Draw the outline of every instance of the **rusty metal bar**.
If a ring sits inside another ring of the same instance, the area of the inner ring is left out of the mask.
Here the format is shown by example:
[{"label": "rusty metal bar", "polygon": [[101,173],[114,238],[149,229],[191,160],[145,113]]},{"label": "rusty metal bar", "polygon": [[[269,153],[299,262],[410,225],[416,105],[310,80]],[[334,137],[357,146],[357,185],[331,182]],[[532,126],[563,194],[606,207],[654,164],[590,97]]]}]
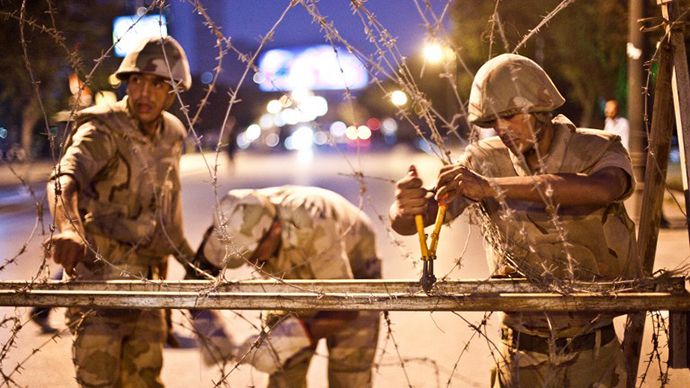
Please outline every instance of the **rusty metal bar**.
[{"label": "rusty metal bar", "polygon": [[[279,292],[352,293],[416,293],[420,291],[420,281],[401,279],[340,279],[336,280],[308,279],[306,280],[254,280],[232,281],[182,280],[147,280],[69,281],[71,282],[50,280],[43,282],[32,282],[20,280],[0,281],[0,291],[15,290],[52,290],[75,291],[81,290],[102,291],[129,291],[152,292],[157,291],[202,292],[206,290],[212,290],[216,292]],[[650,278],[610,282],[565,282],[540,285],[521,278],[442,280],[435,283],[434,292],[441,294],[466,293],[541,293],[551,291],[559,293],[581,292],[602,293],[624,292],[628,290],[683,293],[685,280],[682,276],[671,278]]]},{"label": "rusty metal bar", "polygon": [[0,306],[75,306],[97,308],[198,308],[221,309],[281,309],[288,310],[309,309],[334,310],[446,311],[567,311],[626,312],[652,310],[664,310],[677,311],[690,310],[690,295],[683,288],[683,278],[671,282],[643,284],[639,282],[602,283],[574,283],[578,291],[570,293],[548,292],[524,280],[451,281],[438,283],[430,294],[423,293],[418,282],[408,281],[373,280],[341,281],[262,281],[215,283],[207,281],[155,281],[61,282],[33,283],[18,281],[0,282]]}]

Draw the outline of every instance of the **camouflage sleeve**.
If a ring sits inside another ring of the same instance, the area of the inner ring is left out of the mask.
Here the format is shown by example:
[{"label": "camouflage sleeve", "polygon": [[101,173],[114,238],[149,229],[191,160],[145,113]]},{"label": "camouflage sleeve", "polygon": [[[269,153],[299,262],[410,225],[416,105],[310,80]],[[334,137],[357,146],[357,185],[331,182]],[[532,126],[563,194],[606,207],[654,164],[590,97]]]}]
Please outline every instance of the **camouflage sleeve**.
[{"label": "camouflage sleeve", "polygon": [[184,231],[182,204],[182,194],[181,185],[180,172],[181,146],[177,155],[175,155],[177,162],[175,168],[175,173],[174,181],[175,191],[173,197],[172,212],[173,210],[173,225],[175,229],[174,239],[175,241],[177,254],[175,255],[178,261],[183,262],[186,260],[190,260],[194,256],[194,252],[191,247],[186,238]]},{"label": "camouflage sleeve", "polygon": [[63,175],[70,175],[76,180],[81,190],[88,186],[94,176],[106,166],[116,151],[116,145],[111,135],[104,131],[100,130],[89,122],[80,126],[73,135],[72,142],[67,149],[61,159],[56,170],[51,174],[51,180]]},{"label": "camouflage sleeve", "polygon": [[196,252],[188,261],[180,261],[185,270],[185,279],[205,279],[204,275],[198,271],[203,271],[213,276],[219,276],[220,270],[208,260],[205,254],[205,248],[210,237],[214,233],[212,225],[205,232],[201,243]]},{"label": "camouflage sleeve", "polygon": [[616,138],[607,149],[602,158],[599,159],[591,169],[591,174],[606,168],[613,167],[622,169],[628,178],[628,183],[625,191],[618,200],[621,201],[629,197],[634,191],[635,183],[631,159],[628,152],[623,146],[619,138]]}]

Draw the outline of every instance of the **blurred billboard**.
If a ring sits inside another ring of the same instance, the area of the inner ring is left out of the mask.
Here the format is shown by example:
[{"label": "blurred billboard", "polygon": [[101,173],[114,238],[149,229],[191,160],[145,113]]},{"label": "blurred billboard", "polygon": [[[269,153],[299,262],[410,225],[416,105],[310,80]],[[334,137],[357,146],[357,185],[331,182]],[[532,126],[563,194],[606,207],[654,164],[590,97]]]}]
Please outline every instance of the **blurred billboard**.
[{"label": "blurred billboard", "polygon": [[336,47],[337,53],[331,45],[316,45],[312,46],[293,48],[279,48],[266,51],[259,59],[259,71],[254,79],[259,86],[260,90],[270,92],[277,91],[310,90],[326,90],[361,89],[367,86],[368,76],[366,69],[357,57],[341,47]]},{"label": "blurred billboard", "polygon": [[134,48],[139,41],[144,38],[153,37],[167,36],[167,23],[165,15],[157,14],[151,14],[142,16],[134,15],[122,16],[116,17],[113,21],[113,42],[115,45],[115,56],[120,57],[124,57],[130,50]]}]

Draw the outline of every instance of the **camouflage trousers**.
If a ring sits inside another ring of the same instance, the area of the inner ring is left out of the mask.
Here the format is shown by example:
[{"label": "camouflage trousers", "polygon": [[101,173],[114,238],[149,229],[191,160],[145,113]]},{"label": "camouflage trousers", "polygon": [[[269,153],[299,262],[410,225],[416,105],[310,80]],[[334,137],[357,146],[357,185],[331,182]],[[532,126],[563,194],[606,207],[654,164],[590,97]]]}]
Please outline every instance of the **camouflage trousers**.
[{"label": "camouflage trousers", "polygon": [[497,367],[491,374],[492,387],[550,387],[557,388],[570,387],[574,388],[585,387],[625,387],[627,377],[624,356],[622,352],[620,343],[616,337],[606,343],[596,342],[592,348],[571,352],[560,349],[553,354],[531,351],[515,350],[513,338],[504,338],[502,355]]},{"label": "camouflage trousers", "polygon": [[[330,388],[342,388],[351,387],[366,388],[372,386],[372,367],[377,346],[380,320],[380,312],[372,311],[360,311],[356,319],[349,323],[346,328],[340,330],[325,338],[328,351],[328,379]],[[268,388],[295,388],[306,387],[306,377],[310,361],[315,352],[316,344],[311,348],[305,349],[288,360],[282,370],[271,375],[269,379]]]},{"label": "camouflage trousers", "polygon": [[160,377],[164,339],[166,328],[163,310],[93,310],[89,312],[83,309],[70,308],[67,313],[68,321],[75,337],[72,350],[77,382],[83,387],[163,387]]}]

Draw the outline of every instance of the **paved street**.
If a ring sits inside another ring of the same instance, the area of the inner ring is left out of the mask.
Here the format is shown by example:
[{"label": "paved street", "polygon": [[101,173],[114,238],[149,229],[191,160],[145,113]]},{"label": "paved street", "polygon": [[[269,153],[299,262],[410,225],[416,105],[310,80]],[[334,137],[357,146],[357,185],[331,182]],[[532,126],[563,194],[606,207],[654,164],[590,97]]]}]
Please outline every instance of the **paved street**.
[{"label": "paved street", "polygon": [[[386,225],[388,207],[393,195],[393,180],[404,174],[410,164],[416,164],[421,176],[430,184],[440,165],[436,158],[400,148],[384,154],[317,155],[310,161],[293,154],[263,155],[240,153],[232,166],[221,154],[217,191],[220,195],[232,188],[287,184],[314,185],[337,191],[364,209],[374,221],[378,234],[378,248],[384,263],[384,278],[419,278],[418,248],[415,236],[402,238],[391,234]],[[386,340],[387,326],[382,327],[379,346],[386,351],[377,356],[378,368],[375,373],[375,387],[419,386],[488,387],[490,370],[493,364],[490,342],[498,341],[497,314],[492,315],[487,331],[490,341],[478,336],[468,325],[481,322],[484,313],[419,313],[390,313],[393,338]],[[42,255],[40,244],[48,232],[49,215],[41,223],[25,192],[11,193],[11,188],[4,187],[0,199],[0,257],[3,262],[18,255],[17,261],[0,272],[0,279],[28,279],[38,275]],[[75,386],[70,355],[71,335],[65,332],[58,338],[40,335],[36,326],[29,321],[17,335],[14,347],[0,364],[4,373],[9,373],[19,362],[23,367],[11,377],[21,386]],[[462,218],[442,231],[436,273],[454,278],[479,279],[488,277],[480,233],[476,227],[470,227],[466,218]],[[199,154],[185,156],[182,163],[185,228],[190,242],[196,247],[210,221],[215,196],[208,169]],[[203,366],[197,349],[166,349],[163,379],[169,387],[213,386],[220,376],[218,369]],[[662,230],[657,251],[657,268],[674,268],[688,263],[689,254],[687,230]],[[253,312],[224,312],[228,328],[238,342],[250,333],[250,326],[244,319],[258,323],[258,315]],[[232,387],[262,386],[266,376],[244,366],[231,373],[227,381]],[[310,387],[326,387],[325,357],[316,357],[309,374]],[[672,370],[670,387],[690,387],[690,372]],[[4,317],[16,315],[26,322],[26,308],[0,308]],[[660,386],[658,367],[651,366],[646,386]],[[51,318],[54,325],[64,329],[61,308]],[[174,263],[169,277],[176,280],[182,277],[181,267]],[[249,278],[252,274],[248,269],[230,272],[237,279]],[[5,344],[11,335],[7,326],[0,329],[0,343]],[[648,329],[642,360],[650,350]],[[622,332],[623,319],[616,321],[619,336]],[[185,318],[178,314],[174,320],[184,326]],[[178,333],[189,334],[179,324]],[[355,177],[364,174],[363,185]],[[677,208],[670,215],[678,218]]]}]

